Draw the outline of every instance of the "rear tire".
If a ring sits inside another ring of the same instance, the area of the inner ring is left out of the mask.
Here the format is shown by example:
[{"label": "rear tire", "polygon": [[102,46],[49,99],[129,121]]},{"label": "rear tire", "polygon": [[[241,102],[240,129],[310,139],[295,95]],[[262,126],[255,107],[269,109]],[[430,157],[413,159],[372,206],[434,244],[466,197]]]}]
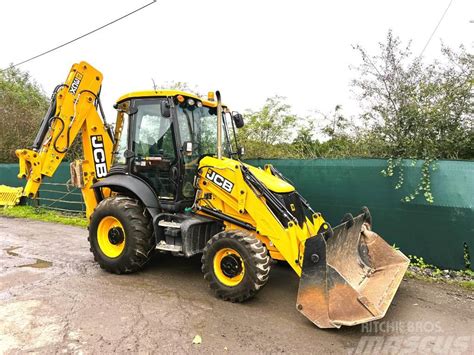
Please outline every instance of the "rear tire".
[{"label": "rear tire", "polygon": [[100,202],[91,216],[89,231],[89,236],[90,250],[94,256],[94,260],[99,263],[100,267],[115,274],[130,273],[140,270],[149,260],[155,249],[155,240],[153,234],[151,219],[143,207],[137,200],[123,196],[110,197]]},{"label": "rear tire", "polygon": [[209,283],[210,287],[218,297],[230,302],[242,302],[253,297],[266,283],[268,279],[271,266],[271,259],[265,246],[248,232],[239,230],[222,231],[211,238],[204,249],[202,259],[202,270],[204,277]]}]

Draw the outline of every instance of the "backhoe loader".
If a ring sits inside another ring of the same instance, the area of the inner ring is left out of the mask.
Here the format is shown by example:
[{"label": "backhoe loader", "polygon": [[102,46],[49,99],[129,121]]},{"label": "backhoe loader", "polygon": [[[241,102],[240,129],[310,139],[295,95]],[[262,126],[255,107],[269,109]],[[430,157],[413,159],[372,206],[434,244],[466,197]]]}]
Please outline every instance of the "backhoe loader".
[{"label": "backhoe loader", "polygon": [[202,271],[211,288],[219,298],[233,302],[242,302],[254,296],[267,282],[273,260],[286,261],[300,278],[296,308],[317,326],[327,328],[353,325],[381,318],[385,315],[408,266],[408,259],[371,230],[372,222],[369,210],[364,207],[356,217],[346,213],[340,225],[332,228],[319,212],[315,212],[295,188],[280,172],[268,164],[263,170],[249,165],[240,160],[243,150],[238,146],[235,131],[244,125],[243,116],[222,104],[219,92],[211,93],[204,99],[193,94],[174,90],[161,90],[134,92],[121,96],[113,107],[118,111],[114,127],[106,123],[100,101],[102,74],[87,62],[73,64],[65,83],[55,88],[49,109],[43,119],[31,149],[16,150],[19,161],[19,177],[27,180],[22,195],[31,198],[35,197],[43,179],[53,175],[77,136],[82,140],[84,159],[71,162],[71,182],[82,190],[89,226],[90,249],[96,262],[107,271],[118,274],[136,272],[148,262],[156,250],[186,257],[202,254]]}]

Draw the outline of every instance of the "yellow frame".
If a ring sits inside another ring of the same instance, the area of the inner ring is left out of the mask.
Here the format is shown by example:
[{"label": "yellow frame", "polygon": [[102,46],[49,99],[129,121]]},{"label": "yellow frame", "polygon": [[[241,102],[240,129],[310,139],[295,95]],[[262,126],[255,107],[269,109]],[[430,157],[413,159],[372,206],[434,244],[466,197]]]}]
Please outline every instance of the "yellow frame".
[{"label": "yellow frame", "polygon": [[[265,203],[265,199],[254,191],[245,181],[240,166],[244,163],[232,159],[226,158],[219,159],[207,156],[200,161],[197,186],[196,206],[199,214],[206,215],[205,211],[200,211],[198,207],[207,207],[211,206],[226,215],[254,226],[257,231],[249,231],[267,247],[272,258],[279,260],[286,260],[300,277],[303,262],[304,248],[304,242],[309,238],[316,235],[320,228],[328,227],[321,214],[317,213],[306,219],[305,223],[301,226],[293,222],[289,223],[288,227],[284,227]],[[244,164],[256,177],[272,191],[281,193],[295,191],[294,187],[272,174],[269,169],[263,170]],[[225,191],[219,186],[205,177],[210,169],[234,184],[231,192]],[[225,221],[226,230],[243,228]],[[210,195],[210,198],[203,198]]]}]

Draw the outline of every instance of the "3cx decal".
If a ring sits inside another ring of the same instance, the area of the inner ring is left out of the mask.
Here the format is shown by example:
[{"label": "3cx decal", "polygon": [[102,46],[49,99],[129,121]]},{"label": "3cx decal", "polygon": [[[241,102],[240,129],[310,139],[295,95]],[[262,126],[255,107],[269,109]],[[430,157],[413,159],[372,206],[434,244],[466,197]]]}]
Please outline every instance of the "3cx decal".
[{"label": "3cx decal", "polygon": [[234,184],[230,181],[225,178],[214,171],[210,169],[209,169],[206,174],[206,178],[229,193],[231,193],[232,190],[234,186]]},{"label": "3cx decal", "polygon": [[76,74],[71,84],[69,89],[69,93],[75,95],[77,91],[82,80],[83,76],[81,73],[76,73]]},{"label": "3cx decal", "polygon": [[97,178],[104,178],[107,174],[107,168],[106,157],[104,148],[104,144],[102,135],[92,135],[91,138],[91,142],[94,162],[96,175]]}]

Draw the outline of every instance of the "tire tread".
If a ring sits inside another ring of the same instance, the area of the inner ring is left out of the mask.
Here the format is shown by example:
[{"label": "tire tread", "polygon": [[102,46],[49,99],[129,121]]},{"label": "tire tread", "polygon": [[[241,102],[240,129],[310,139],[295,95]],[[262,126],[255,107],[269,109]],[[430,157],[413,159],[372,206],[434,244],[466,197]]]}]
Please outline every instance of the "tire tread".
[{"label": "tire tread", "polygon": [[[204,274],[204,279],[208,281],[210,287],[218,297],[226,301],[235,302],[242,302],[253,297],[268,281],[271,264],[271,259],[266,248],[261,241],[245,231],[239,230],[228,230],[216,234],[209,240],[204,249],[201,261],[202,263],[202,271]],[[246,270],[247,278],[242,281],[242,287],[228,287],[220,283],[215,276],[213,270],[213,255],[209,255],[215,245],[222,240],[231,240],[242,246],[250,257],[249,260],[244,260]]]},{"label": "tire tread", "polygon": [[92,230],[89,231],[88,240],[90,244],[90,251],[94,254],[94,259],[99,265],[103,269],[116,274],[129,273],[135,272],[141,269],[149,260],[155,249],[155,242],[153,236],[153,230],[151,220],[143,206],[136,200],[126,196],[114,196],[102,200],[98,205],[91,216],[91,225],[95,217],[103,211],[122,211],[126,219],[130,225],[133,233],[127,233],[126,238],[133,238],[135,247],[130,253],[127,253],[128,257],[119,256],[121,262],[111,264],[108,260],[103,257],[98,249],[94,244],[91,238]]}]

